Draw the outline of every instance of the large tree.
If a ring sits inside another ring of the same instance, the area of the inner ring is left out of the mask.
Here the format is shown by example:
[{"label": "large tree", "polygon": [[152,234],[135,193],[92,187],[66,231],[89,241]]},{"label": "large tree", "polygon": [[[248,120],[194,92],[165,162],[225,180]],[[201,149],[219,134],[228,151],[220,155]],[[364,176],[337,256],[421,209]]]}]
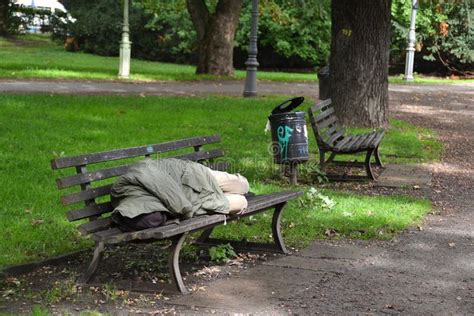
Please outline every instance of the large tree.
[{"label": "large tree", "polygon": [[387,123],[388,113],[388,74],[390,39],[391,0],[332,0],[332,34],[330,64],[330,75],[331,95],[336,113],[344,125],[353,126],[380,127]]},{"label": "large tree", "polygon": [[10,31],[12,14],[11,4],[12,6],[12,0],[1,0],[0,3],[0,36],[4,36],[9,35]]},{"label": "large tree", "polygon": [[199,46],[198,50],[199,58],[196,73],[201,74],[228,75],[232,75],[234,71],[233,64],[233,60],[234,38],[238,23],[243,0],[219,0],[214,8],[209,8],[206,4],[206,0],[187,0],[187,7],[190,14],[197,33]]}]

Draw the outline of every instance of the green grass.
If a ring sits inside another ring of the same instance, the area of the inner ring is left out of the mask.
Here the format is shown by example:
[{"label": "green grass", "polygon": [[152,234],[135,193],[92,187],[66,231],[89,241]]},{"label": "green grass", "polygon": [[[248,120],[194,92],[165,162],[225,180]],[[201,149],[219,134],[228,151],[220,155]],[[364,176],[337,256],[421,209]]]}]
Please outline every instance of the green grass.
[{"label": "green grass", "polygon": [[[386,136],[380,146],[382,154],[382,161],[389,163],[420,163],[428,161],[438,161],[443,150],[442,144],[437,140],[438,136],[436,132],[430,129],[413,126],[412,124],[401,120],[391,119],[389,128],[386,132]],[[358,159],[360,162],[363,157],[354,155],[337,156],[337,160],[351,160]],[[370,132],[370,129],[356,128],[349,128],[348,133],[359,133]],[[415,141],[407,141],[408,138]]]},{"label": "green grass", "polygon": [[[80,237],[75,229],[76,223],[68,223],[64,217],[66,209],[60,206],[59,199],[61,192],[56,188],[55,179],[74,171],[51,171],[49,160],[59,155],[66,156],[167,141],[200,135],[221,134],[227,158],[235,167],[233,171],[241,173],[248,177],[257,191],[271,191],[280,189],[268,148],[271,136],[263,132],[268,114],[274,106],[285,98],[280,97],[250,99],[221,97],[196,98],[176,97],[115,97],[110,96],[0,95],[0,176],[0,230],[2,234],[0,241],[0,266],[25,262],[60,254],[92,245],[90,241]],[[363,227],[367,231],[360,236],[366,238],[378,236],[377,229],[386,229],[387,235],[413,221],[418,220],[429,208],[428,202],[400,197],[361,197],[329,191],[325,192],[337,201],[337,208],[329,214],[318,215],[293,203],[285,216],[285,223],[294,222],[300,229],[289,229],[284,231],[290,242],[321,236],[321,228],[332,228],[345,235],[352,236]],[[382,159],[386,162],[417,162],[440,158],[432,147],[441,148],[435,138],[426,139],[419,134],[419,129],[407,123],[394,120],[381,147]],[[310,149],[313,159],[317,153],[314,137],[310,137]],[[355,215],[348,220],[339,216],[344,210]],[[373,210],[375,215],[368,217],[364,215],[364,211]],[[229,234],[236,234],[238,227]],[[406,217],[398,217],[403,213]]]},{"label": "green grass", "polygon": [[[82,53],[76,53],[66,52],[62,46],[53,43],[43,36],[39,35],[26,35],[18,37],[19,41],[14,42],[0,37],[0,78],[32,78],[67,79],[117,80],[118,57],[105,57]],[[195,66],[155,62],[133,59],[131,65],[131,81],[179,80],[205,80],[228,79],[244,79],[246,75],[245,71],[237,70],[234,77],[219,77],[207,75],[195,75]],[[317,81],[316,73],[298,73],[258,71],[258,79],[263,80],[292,82],[305,81],[313,82]],[[474,82],[474,80],[454,80],[417,76],[414,83],[449,83]],[[405,83],[400,76],[390,78],[390,82]]]},{"label": "green grass", "polygon": [[[335,202],[335,206],[328,210],[317,206],[309,207],[305,204],[301,205],[300,201],[291,201],[282,221],[282,233],[287,244],[298,247],[306,246],[311,240],[328,238],[328,231],[337,236],[344,236],[353,238],[366,239],[374,238],[381,239],[388,239],[395,233],[415,223],[420,223],[423,217],[431,208],[430,200],[419,199],[403,196],[367,196],[350,193],[323,190],[320,192]],[[270,214],[264,213],[243,220],[244,223],[230,222],[227,227],[216,227],[215,232],[216,236],[221,237],[240,240],[243,234],[251,241],[271,241],[270,223],[272,219]],[[280,190],[279,186],[269,185],[254,185],[254,190],[259,193],[267,193]]]}]

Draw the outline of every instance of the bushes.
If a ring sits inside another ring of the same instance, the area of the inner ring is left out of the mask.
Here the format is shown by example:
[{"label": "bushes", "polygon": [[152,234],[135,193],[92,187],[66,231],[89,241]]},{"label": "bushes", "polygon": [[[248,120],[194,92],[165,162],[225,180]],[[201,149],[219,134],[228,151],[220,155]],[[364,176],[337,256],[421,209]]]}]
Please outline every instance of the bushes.
[{"label": "bushes", "polygon": [[[259,61],[262,67],[270,67],[287,68],[321,66],[327,63],[330,49],[330,15],[329,11],[330,1],[310,0],[287,1],[277,0],[260,0],[259,5]],[[239,27],[236,36],[236,45],[243,53],[247,51],[251,20],[251,0],[244,1]]]},{"label": "bushes", "polygon": [[[474,65],[474,26],[470,12],[472,5],[466,0],[462,0],[455,3],[441,2],[421,2],[416,19],[416,47],[418,52],[416,61],[417,71],[452,71],[473,69]],[[392,44],[391,54],[392,64],[404,63],[407,33],[410,24],[411,0],[395,0],[392,6]]]}]

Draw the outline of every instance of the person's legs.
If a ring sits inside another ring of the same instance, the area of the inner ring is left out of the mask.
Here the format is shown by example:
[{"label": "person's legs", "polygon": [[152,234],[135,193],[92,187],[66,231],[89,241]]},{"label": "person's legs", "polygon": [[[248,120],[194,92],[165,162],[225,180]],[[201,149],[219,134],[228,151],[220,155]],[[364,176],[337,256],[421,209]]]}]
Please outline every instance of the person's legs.
[{"label": "person's legs", "polygon": [[231,214],[240,213],[245,210],[247,209],[248,203],[245,197],[245,196],[238,194],[232,194],[226,193],[224,194],[227,199],[229,203],[229,209]]},{"label": "person's legs", "polygon": [[242,195],[248,193],[249,189],[249,184],[246,178],[238,174],[230,174],[226,172],[211,170],[210,169],[211,173],[217,181],[219,186],[224,193],[240,194]]}]

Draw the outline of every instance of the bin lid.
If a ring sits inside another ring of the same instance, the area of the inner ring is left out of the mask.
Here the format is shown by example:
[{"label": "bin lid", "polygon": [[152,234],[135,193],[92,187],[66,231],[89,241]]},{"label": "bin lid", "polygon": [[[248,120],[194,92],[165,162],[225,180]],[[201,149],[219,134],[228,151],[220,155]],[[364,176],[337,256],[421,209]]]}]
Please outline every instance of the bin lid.
[{"label": "bin lid", "polygon": [[289,99],[283,102],[273,109],[271,113],[272,115],[277,114],[285,113],[291,111],[303,103],[304,99],[304,97],[300,96],[301,97],[297,97],[290,99]]}]

